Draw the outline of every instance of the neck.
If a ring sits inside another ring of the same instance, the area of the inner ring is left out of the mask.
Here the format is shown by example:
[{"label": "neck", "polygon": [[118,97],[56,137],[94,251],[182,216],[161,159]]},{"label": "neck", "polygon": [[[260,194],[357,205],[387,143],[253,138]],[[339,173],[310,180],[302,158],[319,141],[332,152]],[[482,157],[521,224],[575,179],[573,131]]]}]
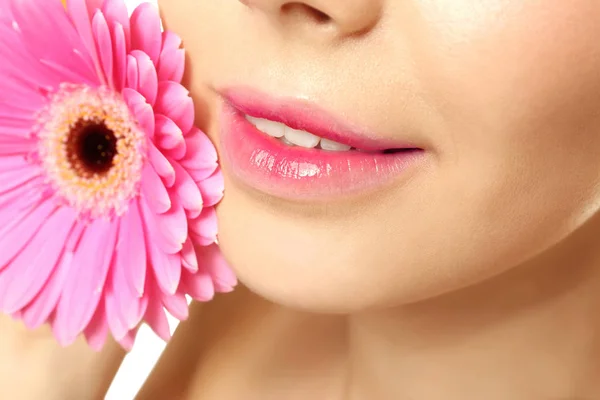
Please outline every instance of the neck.
[{"label": "neck", "polygon": [[599,229],[588,226],[566,241],[528,264],[478,286],[428,301],[395,309],[352,316],[350,323],[351,398],[452,400],[456,399],[519,400],[582,399],[600,398],[600,386],[597,382],[600,366],[600,242]]}]

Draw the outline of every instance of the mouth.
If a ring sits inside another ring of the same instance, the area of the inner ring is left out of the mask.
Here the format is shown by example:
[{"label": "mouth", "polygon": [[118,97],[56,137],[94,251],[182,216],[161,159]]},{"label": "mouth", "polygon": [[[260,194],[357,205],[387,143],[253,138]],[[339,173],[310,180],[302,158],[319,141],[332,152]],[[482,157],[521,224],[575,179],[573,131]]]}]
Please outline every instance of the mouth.
[{"label": "mouth", "polygon": [[356,127],[344,120],[333,116],[315,105],[302,100],[273,98],[247,88],[236,88],[221,92],[223,98],[221,118],[221,142],[225,169],[230,171],[232,176],[245,185],[269,195],[295,201],[328,201],[373,192],[391,185],[395,186],[407,181],[408,172],[422,159],[425,153],[422,148],[408,142],[383,138]]},{"label": "mouth", "polygon": [[357,151],[365,153],[394,154],[396,153],[417,151],[422,149],[412,147],[402,148],[390,148],[379,150],[357,148],[349,144],[336,141],[323,137],[317,135],[304,130],[291,128],[283,123],[244,114],[244,118],[258,130],[267,135],[275,139],[279,139],[283,145],[290,146],[298,146],[303,148],[337,152]]}]

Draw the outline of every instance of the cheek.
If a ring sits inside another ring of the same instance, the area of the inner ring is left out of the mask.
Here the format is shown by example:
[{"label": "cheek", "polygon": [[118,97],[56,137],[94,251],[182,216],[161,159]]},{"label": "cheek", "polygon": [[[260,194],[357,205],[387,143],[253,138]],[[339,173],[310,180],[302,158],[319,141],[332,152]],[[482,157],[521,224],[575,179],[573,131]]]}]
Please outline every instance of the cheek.
[{"label": "cheek", "polygon": [[[408,32],[419,79],[429,103],[442,115],[443,125],[432,140],[440,154],[435,178],[428,196],[434,218],[423,217],[414,224],[425,231],[445,233],[444,226],[453,227],[450,241],[441,239],[428,243],[434,248],[447,250],[464,268],[454,272],[454,278],[465,282],[478,280],[485,275],[521,262],[565,237],[596,213],[600,203],[600,45],[596,39],[600,33],[597,17],[600,13],[600,3],[594,0],[577,0],[568,4],[560,0],[528,1],[490,1],[438,0],[415,2],[421,7],[414,15],[421,20]],[[461,251],[461,244],[469,247],[471,251]],[[477,265],[488,267],[482,270]]]},{"label": "cheek", "polygon": [[418,74],[428,100],[444,118],[447,132],[451,132],[458,145],[467,141],[476,145],[495,142],[494,146],[508,140],[526,141],[544,137],[549,128],[559,130],[571,127],[569,134],[577,134],[583,123],[596,123],[597,108],[600,103],[600,51],[598,15],[600,15],[600,4],[595,0],[576,0],[566,3],[561,0],[534,0],[525,2],[509,0],[487,0],[475,2],[468,0],[416,1],[420,8],[414,15],[421,19],[409,33]]},{"label": "cheek", "polygon": [[412,54],[420,68],[417,72],[428,100],[443,117],[443,126],[433,141],[439,145],[441,169],[451,183],[462,177],[460,185],[468,193],[494,205],[512,202],[516,209],[520,203],[548,205],[546,212],[562,206],[585,207],[596,202],[600,167],[600,43],[596,39],[600,34],[600,3],[595,0],[575,0],[568,3],[561,0],[534,0],[525,2],[514,0],[486,0],[475,2],[468,0],[423,0],[415,3],[419,9],[415,14],[420,20],[411,31]]}]

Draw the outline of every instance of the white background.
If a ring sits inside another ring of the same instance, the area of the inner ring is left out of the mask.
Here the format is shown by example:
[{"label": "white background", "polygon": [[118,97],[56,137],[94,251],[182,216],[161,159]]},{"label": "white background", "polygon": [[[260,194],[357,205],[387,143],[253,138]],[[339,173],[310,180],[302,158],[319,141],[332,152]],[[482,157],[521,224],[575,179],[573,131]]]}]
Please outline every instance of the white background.
[{"label": "white background", "polygon": [[[165,345],[147,326],[143,326],[138,335],[135,346],[131,353],[127,355],[105,399],[108,400],[133,400],[164,349]],[[156,0],[125,0],[130,12],[141,3],[146,2],[150,2],[156,4]],[[172,332],[174,331],[177,325],[177,321],[172,318],[169,320]]]}]

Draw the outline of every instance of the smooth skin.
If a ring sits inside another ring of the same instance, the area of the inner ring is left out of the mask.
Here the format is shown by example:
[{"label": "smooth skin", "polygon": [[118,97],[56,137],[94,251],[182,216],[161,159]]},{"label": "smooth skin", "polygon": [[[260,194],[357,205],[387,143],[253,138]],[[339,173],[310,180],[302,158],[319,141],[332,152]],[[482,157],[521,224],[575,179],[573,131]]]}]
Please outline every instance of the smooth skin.
[{"label": "smooth skin", "polygon": [[[239,299],[220,320],[229,328],[213,327],[219,334],[212,350],[206,350],[208,326],[199,317],[184,349],[203,348],[183,373],[190,376],[188,399],[296,399],[535,400],[600,398],[599,369],[600,238],[600,154],[600,3],[595,0],[297,0],[164,0],[160,2],[167,26],[182,35],[189,54],[189,86],[200,103],[200,123],[219,146],[220,89],[240,85],[253,87],[272,95],[307,99],[382,136],[399,140],[408,137],[427,150],[428,162],[404,184],[393,185],[373,195],[356,197],[335,203],[291,202],[257,193],[235,180],[226,163],[226,196],[219,210],[221,246],[242,281],[254,294],[238,292]],[[175,377],[164,369],[165,382]]]},{"label": "smooth skin", "polygon": [[189,322],[183,325],[140,395],[140,399],[297,400],[592,400],[600,398],[600,215],[600,3],[596,0],[250,0],[161,0],[166,26],[183,36],[189,55],[188,84],[198,103],[198,123],[219,146],[219,90],[234,85],[248,85],[277,96],[302,97],[391,139],[409,135],[427,151],[427,163],[407,183],[389,186],[374,195],[353,197],[336,203],[294,203],[256,193],[234,179],[225,164],[227,194],[219,209],[220,243],[243,285],[237,292],[195,308]]},{"label": "smooth skin", "polygon": [[[428,151],[428,166],[413,174],[410,183],[389,187],[376,194],[323,205],[316,202],[298,204],[255,194],[231,178],[227,180],[227,195],[220,209],[220,242],[243,282],[261,295],[276,302],[313,311],[352,312],[413,303],[476,284],[525,263],[564,240],[595,214],[600,206],[600,44],[600,4],[595,0],[532,0],[311,0],[300,2],[277,0],[234,1],[170,0],[161,3],[167,25],[182,36],[190,56],[190,90],[211,104],[207,130],[219,145],[219,100],[212,90],[239,85],[250,86],[273,95],[305,98],[382,136],[401,140],[408,137]],[[317,10],[331,18],[320,25],[315,19]]]}]

